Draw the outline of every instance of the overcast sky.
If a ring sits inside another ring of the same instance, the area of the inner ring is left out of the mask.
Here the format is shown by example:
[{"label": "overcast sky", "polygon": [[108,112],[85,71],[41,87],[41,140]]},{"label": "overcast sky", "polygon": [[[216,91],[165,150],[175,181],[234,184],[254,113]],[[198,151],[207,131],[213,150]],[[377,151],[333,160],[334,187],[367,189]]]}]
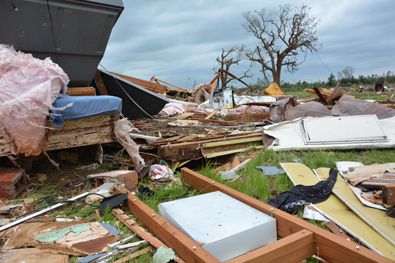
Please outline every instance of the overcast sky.
[{"label": "overcast sky", "polygon": [[[141,79],[148,80],[153,76],[174,84],[191,89],[194,83],[198,84],[210,82],[214,76],[213,67],[217,66],[216,59],[221,53],[222,48],[226,49],[243,44],[252,49],[258,44],[256,39],[242,27],[244,20],[242,13],[262,9],[278,9],[278,5],[289,3],[299,6],[304,3],[311,7],[311,15],[322,20],[317,28],[318,41],[323,44],[323,49],[316,54],[308,53],[306,61],[300,66],[300,70],[293,74],[287,73],[283,70],[282,79],[289,82],[327,80],[331,72],[335,74],[347,66],[355,67],[355,77],[362,75],[381,74],[395,70],[395,0],[361,0],[279,1],[245,0],[241,1],[217,0],[172,0],[123,0],[125,8],[113,30],[103,59],[100,63],[109,70]],[[231,68],[230,72],[240,77],[250,62],[244,62]],[[246,79],[246,83],[255,83],[258,77],[262,79],[263,75],[259,72],[260,66],[253,66],[253,79]],[[233,83],[241,88],[241,83]]]}]

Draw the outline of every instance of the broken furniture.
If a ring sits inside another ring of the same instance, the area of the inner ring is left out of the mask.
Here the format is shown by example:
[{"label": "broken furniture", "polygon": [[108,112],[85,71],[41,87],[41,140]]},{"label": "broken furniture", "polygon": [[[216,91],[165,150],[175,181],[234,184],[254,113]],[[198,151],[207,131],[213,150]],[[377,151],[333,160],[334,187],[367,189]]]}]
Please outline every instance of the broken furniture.
[{"label": "broken furniture", "polygon": [[[299,262],[314,255],[330,262],[392,262],[391,260],[361,246],[357,246],[351,242],[345,239],[309,223],[270,206],[258,200],[246,195],[186,168],[182,168],[182,177],[189,186],[205,193],[220,191],[268,215],[272,216],[276,219],[278,235],[282,238],[270,244],[257,249],[235,258],[228,261],[228,263],[245,262]],[[174,250],[181,258],[187,262],[220,262],[220,261],[183,233],[158,214],[147,206],[135,196],[129,195],[127,201],[127,206],[130,212],[157,237]],[[116,187],[116,192],[127,192],[124,188],[120,187]]]}]

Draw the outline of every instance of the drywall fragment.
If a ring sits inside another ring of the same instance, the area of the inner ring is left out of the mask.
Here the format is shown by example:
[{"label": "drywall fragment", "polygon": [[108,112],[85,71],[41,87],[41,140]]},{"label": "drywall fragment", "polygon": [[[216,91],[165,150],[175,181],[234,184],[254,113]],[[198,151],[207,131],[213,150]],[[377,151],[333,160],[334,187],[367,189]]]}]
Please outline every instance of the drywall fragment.
[{"label": "drywall fragment", "polygon": [[90,227],[83,224],[79,224],[74,226],[65,228],[55,231],[45,233],[37,235],[34,239],[41,242],[53,242],[65,236],[70,232],[74,232],[74,236],[77,236],[83,232],[90,230]]}]

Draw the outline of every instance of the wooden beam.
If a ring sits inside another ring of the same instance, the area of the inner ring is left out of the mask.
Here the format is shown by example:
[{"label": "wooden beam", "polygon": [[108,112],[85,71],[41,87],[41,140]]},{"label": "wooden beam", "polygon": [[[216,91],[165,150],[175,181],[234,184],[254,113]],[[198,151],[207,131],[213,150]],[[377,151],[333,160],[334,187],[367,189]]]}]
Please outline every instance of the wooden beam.
[{"label": "wooden beam", "polygon": [[387,204],[385,205],[394,206],[395,204],[395,184],[386,184],[388,185],[383,185],[382,187],[383,203]]},{"label": "wooden beam", "polygon": [[316,94],[319,98],[324,104],[324,105],[328,105],[327,101],[325,99],[317,87],[314,87],[314,90]]},{"label": "wooden beam", "polygon": [[98,68],[97,70],[94,79],[94,81],[98,90],[100,95],[109,95],[104,83],[100,74],[100,70]]},{"label": "wooden beam", "polygon": [[305,229],[288,236],[275,242],[269,244],[265,246],[259,248],[235,258],[225,262],[228,263],[267,263],[271,262],[275,263],[280,262],[284,263],[287,262],[300,262],[314,255],[314,246],[313,233]]},{"label": "wooden beam", "polygon": [[181,168],[182,176],[185,183],[191,187],[205,193],[216,191],[220,191],[256,209],[269,215],[273,215],[277,222],[277,231],[279,236],[284,237],[305,229],[314,233],[315,245],[314,243],[315,254],[329,262],[345,262],[349,263],[368,262],[393,262],[393,261],[366,248],[358,245],[343,238],[337,236],[325,230],[278,209],[274,208],[269,205],[213,180],[187,168]]},{"label": "wooden beam", "polygon": [[[220,261],[183,233],[175,227],[153,210],[146,205],[134,195],[129,194],[127,200],[127,206],[129,210],[147,229],[167,246],[173,249],[177,255],[179,255],[184,261],[189,262],[204,263],[202,262],[213,263],[220,263]],[[126,189],[115,185],[115,191],[118,193],[127,193]]]}]

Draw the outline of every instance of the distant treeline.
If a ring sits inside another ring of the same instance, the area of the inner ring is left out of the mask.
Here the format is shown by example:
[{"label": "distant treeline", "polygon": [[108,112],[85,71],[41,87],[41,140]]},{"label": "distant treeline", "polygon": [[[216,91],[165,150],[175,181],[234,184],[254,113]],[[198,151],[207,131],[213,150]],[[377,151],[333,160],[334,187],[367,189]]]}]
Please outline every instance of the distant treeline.
[{"label": "distant treeline", "polygon": [[[280,88],[284,91],[301,91],[307,88],[312,89],[315,87],[320,87],[327,83],[324,88],[332,88],[336,86],[339,81],[341,86],[346,87],[352,86],[353,87],[358,87],[361,85],[374,85],[378,82],[384,82],[385,78],[386,80],[386,86],[395,83],[395,76],[394,72],[389,71],[387,79],[386,79],[387,72],[380,75],[374,74],[365,76],[359,75],[357,79],[354,76],[338,78],[335,77],[334,74],[330,74],[330,75],[326,81],[321,81],[321,80],[313,82],[299,81],[293,83],[289,82],[281,81]],[[258,79],[255,84],[250,84],[251,87],[255,89],[260,90],[267,88],[267,83],[262,79]]]}]

